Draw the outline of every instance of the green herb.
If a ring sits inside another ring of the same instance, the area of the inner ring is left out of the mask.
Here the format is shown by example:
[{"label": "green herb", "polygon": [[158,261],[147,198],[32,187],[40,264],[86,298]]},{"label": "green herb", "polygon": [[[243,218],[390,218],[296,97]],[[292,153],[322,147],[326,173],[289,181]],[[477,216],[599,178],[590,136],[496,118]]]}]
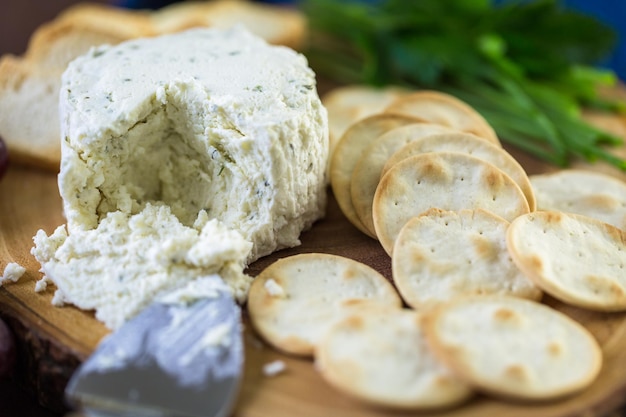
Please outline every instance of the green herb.
[{"label": "green herb", "polygon": [[312,66],[319,74],[341,82],[369,84],[379,86],[390,84],[432,89],[450,93],[465,101],[482,114],[503,140],[556,165],[566,166],[573,157],[606,161],[626,171],[626,162],[610,153],[605,145],[616,145],[622,142],[621,138],[595,128],[580,117],[583,107],[613,112],[626,112],[626,103],[602,99],[599,93],[599,87],[616,85],[616,75],[610,71],[593,68],[593,64],[611,50],[616,37],[611,30],[592,18],[561,7],[557,0],[515,1],[496,6],[487,0],[392,0],[372,2],[321,0],[307,0],[302,5],[311,25],[312,38],[306,54]]}]

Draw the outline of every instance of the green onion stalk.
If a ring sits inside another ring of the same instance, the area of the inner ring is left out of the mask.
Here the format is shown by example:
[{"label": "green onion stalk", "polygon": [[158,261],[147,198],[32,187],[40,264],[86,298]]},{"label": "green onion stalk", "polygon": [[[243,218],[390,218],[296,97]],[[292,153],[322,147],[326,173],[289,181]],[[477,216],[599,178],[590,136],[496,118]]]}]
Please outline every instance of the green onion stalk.
[{"label": "green onion stalk", "polygon": [[618,79],[613,71],[594,65],[609,53],[615,45],[616,35],[611,29],[591,17],[563,7],[557,0],[511,1],[496,5],[487,0],[406,0],[366,1],[304,0],[301,6],[309,21],[311,32],[310,44],[305,52],[313,67],[320,75],[338,82],[376,86],[395,85],[421,89],[432,89],[452,94],[475,108],[489,122],[501,139],[537,157],[560,167],[566,167],[574,157],[591,161],[605,161],[626,171],[626,161],[610,153],[610,147],[622,144],[622,138],[592,126],[581,117],[584,108],[617,114],[626,113],[626,102],[604,97],[599,90],[617,85]]}]

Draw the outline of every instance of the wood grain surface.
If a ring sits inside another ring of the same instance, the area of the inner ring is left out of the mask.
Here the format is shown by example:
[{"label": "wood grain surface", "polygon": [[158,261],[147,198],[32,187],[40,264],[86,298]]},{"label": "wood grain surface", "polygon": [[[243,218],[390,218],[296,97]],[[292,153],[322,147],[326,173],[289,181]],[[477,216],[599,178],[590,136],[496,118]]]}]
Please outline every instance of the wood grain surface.
[{"label": "wood grain surface", "polygon": [[[41,228],[49,233],[64,222],[55,174],[12,165],[5,178],[0,181],[0,269],[10,262],[18,262],[28,269],[21,281],[0,288],[0,316],[7,321],[19,340],[19,383],[36,393],[38,401],[46,407],[59,413],[66,412],[62,394],[66,382],[78,364],[90,354],[108,330],[89,313],[70,306],[59,308],[51,305],[54,286],[43,293],[34,293],[34,284],[41,276],[39,265],[30,253],[35,232]],[[327,385],[315,371],[312,361],[286,356],[265,345],[247,325],[246,330],[246,364],[244,381],[235,412],[236,417],[296,416],[311,417],[330,416],[391,416],[397,413],[370,407],[353,400]],[[601,314],[570,307],[547,297],[546,302],[585,325],[599,341],[603,348],[605,363],[599,378],[591,387],[578,395],[557,401],[530,404],[501,401],[479,395],[466,405],[435,415],[464,417],[495,416],[568,416],[572,415],[603,416],[617,409],[626,402],[626,313]],[[249,273],[254,276],[277,258],[303,252],[322,252],[342,255],[366,263],[390,278],[390,259],[376,241],[364,235],[345,220],[330,192],[326,218],[317,222],[311,230],[302,234],[302,246],[281,251],[261,259],[250,266]],[[556,169],[509,148],[530,174]],[[287,368],[285,372],[273,377],[264,376],[262,365],[277,359],[285,361]],[[585,166],[591,169],[606,171],[623,178],[623,174],[601,165]],[[625,126],[622,120],[610,127],[614,131]]]}]

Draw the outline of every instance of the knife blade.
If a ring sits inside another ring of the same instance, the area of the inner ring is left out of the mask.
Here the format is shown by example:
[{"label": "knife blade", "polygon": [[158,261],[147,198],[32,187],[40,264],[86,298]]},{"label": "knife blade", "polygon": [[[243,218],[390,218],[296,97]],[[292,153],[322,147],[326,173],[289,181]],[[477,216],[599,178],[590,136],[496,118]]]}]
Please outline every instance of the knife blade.
[{"label": "knife blade", "polygon": [[104,338],[95,351],[75,372],[66,387],[65,396],[71,406],[90,416],[228,417],[234,406],[243,373],[244,353],[240,307],[233,299],[229,289],[217,274],[196,281],[190,299],[189,290],[170,293],[158,299],[118,329]]}]

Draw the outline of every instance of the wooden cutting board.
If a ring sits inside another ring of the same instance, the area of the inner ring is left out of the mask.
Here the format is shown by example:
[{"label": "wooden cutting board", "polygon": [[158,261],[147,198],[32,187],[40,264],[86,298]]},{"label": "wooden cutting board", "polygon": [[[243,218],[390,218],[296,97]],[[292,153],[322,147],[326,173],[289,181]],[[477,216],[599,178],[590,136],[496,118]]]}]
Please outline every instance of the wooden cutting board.
[{"label": "wooden cutting board", "polygon": [[[7,321],[17,337],[19,348],[19,383],[36,393],[39,402],[50,409],[64,412],[63,389],[71,373],[94,349],[107,330],[91,313],[78,310],[70,306],[59,308],[51,305],[54,286],[43,293],[34,293],[34,284],[41,276],[39,265],[30,254],[34,234],[40,228],[49,233],[64,222],[55,174],[14,166],[0,182],[0,271],[9,262],[17,262],[28,268],[25,275],[17,284],[9,283],[0,289],[0,316]],[[332,416],[353,417],[398,416],[391,412],[366,406],[346,396],[327,385],[315,371],[312,361],[285,356],[262,343],[247,325],[246,334],[246,361],[244,382],[235,412],[236,417],[311,417]],[[557,401],[530,404],[501,401],[479,395],[464,406],[435,414],[440,417],[531,416],[539,417],[580,415],[593,416],[606,415],[626,402],[626,313],[600,314],[577,309],[547,298],[546,302],[580,322],[590,330],[603,347],[605,362],[600,376],[590,388],[575,396]],[[302,246],[273,254],[251,265],[249,273],[254,276],[277,258],[303,252],[323,252],[343,255],[370,265],[387,277],[391,277],[390,260],[378,243],[362,234],[345,220],[330,192],[326,218],[315,224],[311,231],[302,234]],[[509,148],[530,174],[544,172],[555,169]],[[626,137],[626,123],[621,119],[590,115],[598,123]],[[286,372],[273,377],[264,376],[262,365],[280,358],[286,363]],[[591,169],[601,170],[625,178],[624,174],[602,165],[594,165]]]}]

